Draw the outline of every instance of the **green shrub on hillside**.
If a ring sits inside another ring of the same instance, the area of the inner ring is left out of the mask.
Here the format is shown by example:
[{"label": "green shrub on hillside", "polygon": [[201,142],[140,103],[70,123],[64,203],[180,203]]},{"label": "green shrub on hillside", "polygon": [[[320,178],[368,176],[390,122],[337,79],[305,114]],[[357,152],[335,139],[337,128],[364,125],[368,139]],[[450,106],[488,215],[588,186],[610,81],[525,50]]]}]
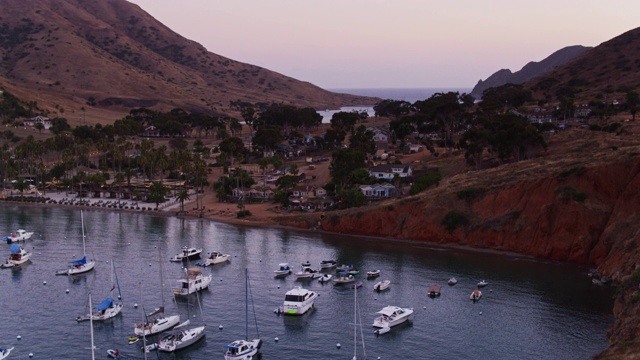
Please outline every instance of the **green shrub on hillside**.
[{"label": "green shrub on hillside", "polygon": [[441,223],[447,229],[449,233],[452,233],[456,228],[468,225],[469,221],[467,217],[464,213],[453,210],[447,213],[443,219]]},{"label": "green shrub on hillside", "polygon": [[456,194],[458,198],[458,199],[466,201],[468,203],[472,203],[472,202],[481,198],[486,194],[486,189],[482,188],[471,187],[457,192]]},{"label": "green shrub on hillside", "polygon": [[433,185],[438,186],[442,176],[438,173],[432,172],[434,173],[428,173],[422,176],[411,186],[410,191],[410,195],[414,195],[418,193],[423,191]]}]

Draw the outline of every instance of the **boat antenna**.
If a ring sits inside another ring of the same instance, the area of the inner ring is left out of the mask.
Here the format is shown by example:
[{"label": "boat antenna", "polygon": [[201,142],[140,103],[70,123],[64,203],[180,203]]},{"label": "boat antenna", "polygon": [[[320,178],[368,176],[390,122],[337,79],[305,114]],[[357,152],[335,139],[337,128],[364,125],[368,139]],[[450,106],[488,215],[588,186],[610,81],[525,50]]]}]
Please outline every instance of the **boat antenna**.
[{"label": "boat antenna", "polygon": [[163,265],[161,248],[159,246],[158,249],[159,254],[160,272],[161,292],[161,299],[162,313],[164,313],[165,304],[164,289],[163,270]]}]

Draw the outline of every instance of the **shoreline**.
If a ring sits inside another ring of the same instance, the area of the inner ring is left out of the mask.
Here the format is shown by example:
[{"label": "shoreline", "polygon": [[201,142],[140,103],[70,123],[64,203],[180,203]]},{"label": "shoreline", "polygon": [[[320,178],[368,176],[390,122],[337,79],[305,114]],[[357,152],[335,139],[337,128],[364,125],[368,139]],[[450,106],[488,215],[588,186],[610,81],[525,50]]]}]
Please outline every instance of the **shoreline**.
[{"label": "shoreline", "polygon": [[[332,232],[320,229],[305,228],[283,225],[268,217],[252,215],[246,218],[239,218],[218,213],[212,214],[212,209],[202,210],[202,217],[199,210],[184,211],[156,210],[137,210],[118,208],[110,208],[82,205],[59,204],[25,201],[6,200],[2,199],[0,203],[23,207],[38,207],[42,206],[53,208],[89,210],[138,214],[154,216],[200,219],[232,225],[265,228],[277,228],[294,230],[304,232],[313,232],[355,238],[363,242],[381,241],[388,244],[402,244],[417,248],[440,250],[449,250],[468,253],[479,253],[514,258],[521,258],[536,261],[575,265],[586,269],[590,266],[564,261],[546,259],[524,254],[495,249],[483,248],[478,248],[452,243],[445,243],[406,239],[402,239],[378,236],[364,235]],[[223,207],[229,208],[234,204],[222,203],[217,203]],[[273,214],[279,216],[288,216],[281,214]],[[249,204],[249,206],[258,204]]]}]

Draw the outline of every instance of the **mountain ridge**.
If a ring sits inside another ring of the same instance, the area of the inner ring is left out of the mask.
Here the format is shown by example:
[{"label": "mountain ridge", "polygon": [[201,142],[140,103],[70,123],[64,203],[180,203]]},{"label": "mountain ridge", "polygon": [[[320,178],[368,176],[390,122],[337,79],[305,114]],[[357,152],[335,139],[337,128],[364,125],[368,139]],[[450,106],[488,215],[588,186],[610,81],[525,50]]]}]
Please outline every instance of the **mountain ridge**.
[{"label": "mountain ridge", "polygon": [[84,108],[89,116],[103,112],[120,115],[135,107],[152,107],[163,111],[174,108],[225,115],[237,115],[238,111],[232,103],[281,103],[318,108],[334,108],[351,105],[373,105],[378,99],[370,97],[333,93],[307,82],[302,81],[253,65],[235,61],[207,50],[200,44],[176,33],[158,21],[138,6],[123,0],[94,1],[72,0],[0,0],[3,12],[0,16],[0,55],[3,60],[0,66],[0,85],[28,101],[53,102],[76,114]]},{"label": "mountain ridge", "polygon": [[555,68],[564,64],[592,48],[578,45],[568,46],[556,51],[539,62],[531,61],[524,66],[519,71],[513,72],[509,69],[501,69],[494,73],[484,80],[479,80],[470,93],[475,99],[480,99],[484,90],[493,87],[497,87],[509,83],[522,84]]}]

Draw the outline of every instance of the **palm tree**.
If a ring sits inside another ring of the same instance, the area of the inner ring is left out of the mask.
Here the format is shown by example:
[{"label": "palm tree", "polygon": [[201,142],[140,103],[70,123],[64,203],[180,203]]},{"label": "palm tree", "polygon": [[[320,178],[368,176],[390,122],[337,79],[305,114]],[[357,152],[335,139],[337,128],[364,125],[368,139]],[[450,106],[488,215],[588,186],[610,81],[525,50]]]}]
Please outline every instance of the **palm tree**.
[{"label": "palm tree", "polygon": [[189,200],[190,198],[188,191],[186,189],[182,189],[177,195],[177,199],[180,201],[181,205],[181,212],[184,212],[184,202],[185,200]]}]

